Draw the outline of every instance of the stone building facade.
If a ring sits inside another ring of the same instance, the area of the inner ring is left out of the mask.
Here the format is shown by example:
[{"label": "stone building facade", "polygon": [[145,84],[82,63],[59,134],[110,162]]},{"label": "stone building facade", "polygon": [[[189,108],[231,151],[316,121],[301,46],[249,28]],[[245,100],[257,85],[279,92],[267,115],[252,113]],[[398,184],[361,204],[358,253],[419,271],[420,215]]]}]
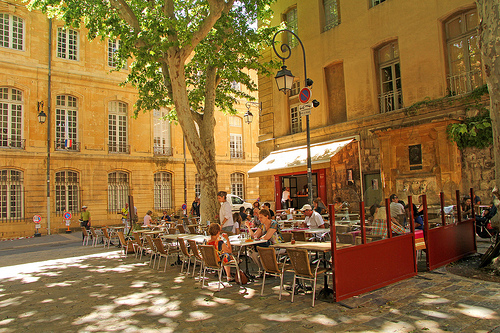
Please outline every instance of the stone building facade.
[{"label": "stone building facade", "polygon": [[[470,104],[464,96],[484,84],[484,74],[477,42],[477,14],[475,1],[462,0],[428,0],[416,2],[386,1],[336,1],[278,0],[273,6],[274,13],[273,25],[284,23],[287,28],[299,36],[305,51],[304,60],[301,45],[290,33],[282,32],[276,36],[278,53],[280,44],[289,44],[291,52],[284,63],[295,76],[292,88],[286,95],[279,91],[273,77],[259,76],[259,98],[263,104],[258,145],[261,160],[266,161],[267,156],[295,148],[299,151],[306,143],[306,118],[300,116],[299,92],[305,85],[304,69],[314,82],[311,87],[313,98],[319,101],[321,105],[312,109],[310,117],[310,134],[312,146],[354,138],[343,149],[331,155],[330,166],[312,164],[314,195],[327,196],[322,200],[331,204],[338,195],[352,207],[357,207],[360,200],[364,200],[366,207],[395,193],[405,201],[410,194],[416,202],[418,194],[427,194],[430,205],[438,204],[439,192],[444,192],[446,203],[452,204],[458,189],[463,194],[473,187],[481,197],[490,198],[494,179],[490,150],[460,150],[448,139],[447,126],[463,120],[470,112]],[[292,182],[291,177],[304,178],[307,171],[305,161],[300,167],[295,164],[264,172],[262,163],[249,171],[250,177],[259,177],[262,200],[275,200],[277,209],[281,207],[280,192]],[[268,49],[262,58],[279,60],[273,49]],[[488,95],[480,97],[479,102],[488,107]],[[291,189],[292,195],[299,190]]]},{"label": "stone building facade", "polygon": [[[120,224],[119,212],[129,195],[133,195],[140,220],[150,208],[158,216],[163,211],[178,212],[186,199],[189,208],[199,187],[195,167],[187,150],[185,154],[181,126],[161,119],[166,110],[155,110],[133,117],[134,104],[137,99],[137,91],[130,86],[120,87],[129,72],[128,67],[115,71],[112,55],[119,43],[108,39],[88,42],[86,29],[65,29],[62,22],[55,20],[50,21],[40,11],[29,12],[22,1],[1,1],[0,6],[0,94],[1,116],[0,152],[0,239],[34,235],[33,215],[41,215],[41,234],[48,233],[47,206],[51,214],[50,232],[60,232],[66,228],[63,212],[72,212],[71,227],[77,227],[80,207],[85,204],[90,212],[93,226]],[[242,118],[247,109],[243,100],[236,105],[239,113],[231,117],[219,111],[216,116],[216,149],[220,189],[234,193],[251,202],[259,197],[258,179],[248,179],[246,172],[258,162],[258,112],[253,105],[254,124],[246,124]],[[49,201],[47,205],[47,135],[50,129]],[[50,118],[41,125],[36,117],[41,110],[48,114],[50,108]]]}]

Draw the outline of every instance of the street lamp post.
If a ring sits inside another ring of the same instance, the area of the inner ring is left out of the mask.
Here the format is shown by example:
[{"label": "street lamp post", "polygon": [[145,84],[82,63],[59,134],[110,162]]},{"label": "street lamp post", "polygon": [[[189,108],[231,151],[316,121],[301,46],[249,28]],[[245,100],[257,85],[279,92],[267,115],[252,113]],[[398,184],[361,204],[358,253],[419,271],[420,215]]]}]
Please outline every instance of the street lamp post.
[{"label": "street lamp post", "polygon": [[50,202],[50,104],[48,110],[48,116],[44,113],[43,108],[44,104],[43,101],[39,101],[37,104],[38,115],[37,116],[39,123],[42,124],[47,120],[47,162],[46,179],[47,189],[46,187],[47,210],[47,226],[48,234],[51,235]]},{"label": "street lamp post", "polygon": [[[276,50],[275,43],[276,36],[282,32],[286,32],[292,34],[300,44],[302,49],[304,66],[304,86],[307,87],[312,86],[313,81],[307,77],[306,61],[305,50],[302,42],[298,36],[293,32],[287,29],[283,29],[278,31],[277,31],[273,37],[272,42],[274,53],[283,61],[283,65],[275,78],[279,90],[286,94],[291,88],[293,83],[294,77],[290,70],[288,70],[285,64],[285,60],[291,57],[291,48],[287,43],[282,43],[280,48],[281,54]],[[308,203],[312,206],[313,202],[312,179],[311,152],[310,151],[310,133],[309,116],[307,113],[306,118],[307,144],[307,171],[308,193]],[[314,99],[313,106],[315,107],[319,106],[319,102]]]}]

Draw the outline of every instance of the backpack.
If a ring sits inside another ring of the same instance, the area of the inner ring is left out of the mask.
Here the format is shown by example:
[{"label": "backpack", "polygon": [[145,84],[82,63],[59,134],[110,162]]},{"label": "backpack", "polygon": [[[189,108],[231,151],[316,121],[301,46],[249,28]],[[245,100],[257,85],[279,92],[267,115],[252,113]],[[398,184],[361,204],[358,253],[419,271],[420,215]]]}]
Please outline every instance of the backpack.
[{"label": "backpack", "polygon": [[235,282],[241,285],[244,285],[248,283],[248,278],[241,268],[239,271],[239,274],[241,278],[241,284],[238,278],[238,274],[235,274]]}]

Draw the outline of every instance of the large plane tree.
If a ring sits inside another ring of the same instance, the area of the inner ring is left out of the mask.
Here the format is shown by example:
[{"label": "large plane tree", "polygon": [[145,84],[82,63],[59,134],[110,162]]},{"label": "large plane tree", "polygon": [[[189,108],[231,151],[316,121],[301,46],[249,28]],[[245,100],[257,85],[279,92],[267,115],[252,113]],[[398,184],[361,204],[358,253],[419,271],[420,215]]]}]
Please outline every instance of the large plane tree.
[{"label": "large plane tree", "polygon": [[273,0],[30,0],[29,8],[41,10],[51,18],[62,19],[68,26],[79,27],[84,26],[89,30],[88,39],[109,38],[119,40],[119,48],[116,53],[117,61],[123,65],[129,57],[133,60],[126,83],[138,88],[139,98],[135,106],[135,114],[165,107],[170,109],[169,120],[178,122],[183,131],[184,138],[200,177],[201,189],[201,217],[203,221],[213,220],[218,212],[216,196],[218,178],[216,169],[214,131],[216,124],[214,112],[218,109],[231,113],[235,113],[234,104],[237,98],[252,99],[247,94],[232,88],[232,82],[239,82],[254,92],[257,87],[248,74],[248,70],[266,71],[266,67],[258,61],[263,44],[271,40],[272,28],[256,28],[257,20],[265,21],[270,14],[269,5]]}]

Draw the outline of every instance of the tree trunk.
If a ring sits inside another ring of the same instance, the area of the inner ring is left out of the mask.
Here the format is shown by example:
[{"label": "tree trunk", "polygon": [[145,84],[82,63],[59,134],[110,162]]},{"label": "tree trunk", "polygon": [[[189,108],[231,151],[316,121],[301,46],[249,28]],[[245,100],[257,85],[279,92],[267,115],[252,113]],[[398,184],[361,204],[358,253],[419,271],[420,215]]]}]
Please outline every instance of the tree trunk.
[{"label": "tree trunk", "polygon": [[215,159],[215,141],[214,137],[215,119],[213,112],[214,106],[210,107],[206,106],[199,129],[199,135],[197,130],[188,99],[187,88],[185,82],[184,66],[179,60],[174,58],[173,63],[169,63],[169,74],[171,79],[173,98],[177,114],[177,118],[181,126],[186,143],[198,172],[201,187],[200,196],[200,220],[203,224],[207,221],[215,222],[220,207],[216,196],[218,189],[217,184],[218,178]]},{"label": "tree trunk", "polygon": [[488,86],[490,101],[490,116],[492,121],[493,141],[493,150],[495,165],[495,177],[496,185],[500,187],[500,27],[499,23],[500,19],[500,2],[497,0],[478,0],[478,12],[480,21],[479,26],[479,33],[481,54],[486,76],[486,82]]}]

